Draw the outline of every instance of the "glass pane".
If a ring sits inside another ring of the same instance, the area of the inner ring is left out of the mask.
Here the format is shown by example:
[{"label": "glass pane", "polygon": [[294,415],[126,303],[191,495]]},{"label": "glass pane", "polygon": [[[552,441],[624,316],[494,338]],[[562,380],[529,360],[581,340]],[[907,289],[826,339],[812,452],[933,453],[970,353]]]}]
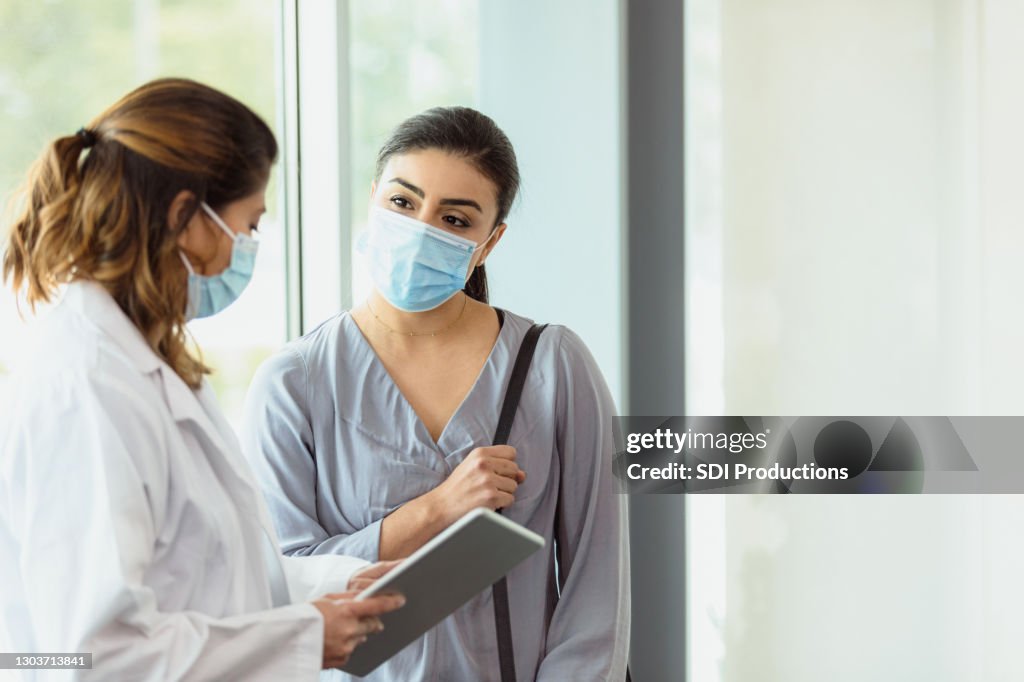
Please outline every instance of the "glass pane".
[{"label": "glass pane", "polygon": [[[157,76],[186,76],[217,87],[242,100],[275,127],[280,88],[275,86],[278,3],[273,0],[178,0],[174,2],[155,0],[16,0],[0,3],[0,149],[0,191],[6,198],[20,182],[27,168],[49,139],[75,131],[130,89]],[[261,249],[255,279],[238,303],[218,318],[192,323],[192,329],[208,363],[217,370],[211,379],[230,417],[237,417],[246,386],[258,363],[285,340],[284,236],[273,178],[268,193],[268,213],[260,224]],[[0,395],[26,337],[9,291],[0,294]]]},{"label": "glass pane", "polygon": [[[351,161],[352,235],[356,239],[366,223],[370,185],[373,179],[376,155],[391,129],[406,118],[431,107],[452,105],[475,106],[477,98],[479,0],[352,0],[350,4],[351,124],[352,157]],[[354,301],[360,301],[372,288],[357,256],[352,268]]]},{"label": "glass pane", "polygon": [[[1024,317],[1017,312],[1024,284],[1019,161],[1024,142],[1019,123],[1024,101],[1018,78],[1024,54],[1019,32],[1024,6],[978,0],[843,1],[785,0],[686,0],[687,396],[690,413],[772,415],[1019,414],[1022,408]],[[1019,529],[1024,513],[1020,496],[688,497],[688,656],[691,680],[783,682],[928,679],[939,681],[1024,679],[1011,622],[1024,604],[1018,576],[1024,565]]]}]

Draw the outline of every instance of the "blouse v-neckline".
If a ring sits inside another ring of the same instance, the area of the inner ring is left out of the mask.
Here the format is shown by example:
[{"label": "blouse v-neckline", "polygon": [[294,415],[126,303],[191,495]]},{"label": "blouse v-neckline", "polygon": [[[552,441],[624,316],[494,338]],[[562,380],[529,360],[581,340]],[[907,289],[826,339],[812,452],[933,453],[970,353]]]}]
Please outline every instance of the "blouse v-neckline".
[{"label": "blouse v-neckline", "polygon": [[353,318],[350,311],[344,311],[343,320],[353,334],[360,349],[369,358],[369,367],[380,375],[381,383],[406,413],[409,419],[414,425],[414,431],[419,441],[445,457],[460,446],[458,441],[453,441],[447,448],[444,443],[455,438],[454,432],[459,432],[464,437],[471,436],[459,418],[474,394],[479,392],[486,381],[492,380],[497,372],[496,368],[501,354],[507,355],[505,339],[508,326],[507,311],[494,307],[499,319],[499,331],[494,343],[473,382],[456,408],[449,417],[436,441],[432,437],[429,430],[395,381],[378,354]]}]

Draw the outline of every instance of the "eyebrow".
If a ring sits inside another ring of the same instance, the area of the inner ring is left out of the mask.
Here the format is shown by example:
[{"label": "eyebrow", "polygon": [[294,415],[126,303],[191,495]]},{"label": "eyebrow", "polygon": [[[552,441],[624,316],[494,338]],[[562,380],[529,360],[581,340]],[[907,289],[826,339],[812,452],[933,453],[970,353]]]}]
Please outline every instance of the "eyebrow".
[{"label": "eyebrow", "polygon": [[[452,198],[445,198],[440,200],[440,205],[447,206],[468,206],[476,209],[479,213],[484,213],[479,203],[472,199]],[[404,187],[421,198],[425,198],[425,193],[422,189],[411,183],[399,177],[395,177],[388,181],[390,183],[396,183]]]}]

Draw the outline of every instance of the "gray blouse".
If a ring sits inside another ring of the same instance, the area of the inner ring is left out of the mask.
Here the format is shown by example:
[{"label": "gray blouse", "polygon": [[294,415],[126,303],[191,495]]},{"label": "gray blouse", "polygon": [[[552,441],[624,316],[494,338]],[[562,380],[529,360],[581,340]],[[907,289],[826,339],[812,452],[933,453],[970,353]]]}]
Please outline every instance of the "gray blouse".
[{"label": "gray blouse", "polygon": [[[285,555],[344,554],[377,561],[381,520],[406,502],[437,487],[474,448],[490,444],[518,346],[532,321],[502,310],[503,321],[498,337],[475,383],[435,443],[347,311],[334,316],[266,361],[256,374],[247,396],[242,441],[247,455],[261,481]],[[518,680],[625,680],[630,611],[626,499],[614,492],[612,473],[614,403],[595,361],[579,337],[565,326],[551,325],[541,335],[509,439],[527,476],[506,516],[548,539],[548,545],[508,573],[508,588]],[[487,589],[364,679],[374,681],[483,681],[500,679],[491,591]],[[324,679],[357,680],[336,670],[323,674]]]}]

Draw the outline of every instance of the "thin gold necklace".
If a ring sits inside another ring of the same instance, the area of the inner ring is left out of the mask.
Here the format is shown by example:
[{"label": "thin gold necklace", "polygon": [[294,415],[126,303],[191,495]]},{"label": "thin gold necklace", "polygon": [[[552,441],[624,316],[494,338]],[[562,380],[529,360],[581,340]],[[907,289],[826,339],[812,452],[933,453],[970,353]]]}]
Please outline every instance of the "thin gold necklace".
[{"label": "thin gold necklace", "polygon": [[390,333],[413,337],[414,336],[435,336],[445,332],[454,326],[462,317],[467,305],[469,297],[464,295],[464,302],[459,314],[453,321],[446,326],[437,330],[426,332],[408,332],[398,331],[392,328],[383,321],[376,313],[367,299],[366,303],[368,308],[378,323],[386,329]]}]

